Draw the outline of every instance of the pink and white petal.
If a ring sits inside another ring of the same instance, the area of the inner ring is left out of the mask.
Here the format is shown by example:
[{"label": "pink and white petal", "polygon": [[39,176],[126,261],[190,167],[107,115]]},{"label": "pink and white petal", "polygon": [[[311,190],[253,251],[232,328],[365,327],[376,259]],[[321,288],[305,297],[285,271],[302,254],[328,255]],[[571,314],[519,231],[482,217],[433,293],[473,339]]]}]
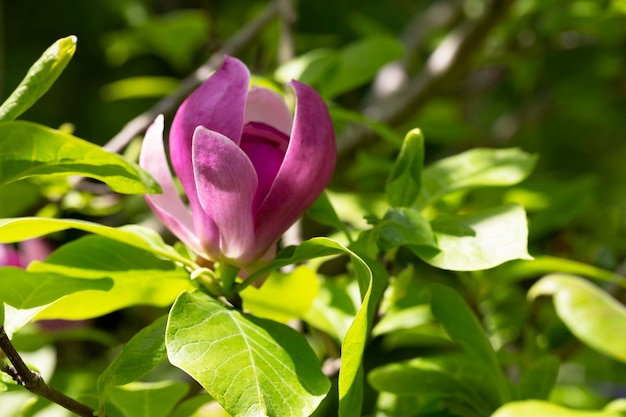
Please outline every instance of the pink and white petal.
[{"label": "pink and white petal", "polygon": [[196,209],[197,201],[192,164],[192,140],[196,127],[201,126],[219,133],[229,138],[239,145],[243,127],[244,112],[248,89],[250,75],[248,70],[242,62],[234,58],[226,56],[221,67],[188,97],[180,106],[174,118],[170,133],[170,155],[174,169],[189,198],[192,209]]},{"label": "pink and white petal", "polygon": [[326,105],[316,91],[304,84],[294,81],[291,84],[296,96],[296,104],[294,122],[289,145],[283,162],[268,194],[255,215],[255,224],[257,247],[263,252],[272,244],[294,223],[322,192],[332,177],[336,159],[336,145],[333,125]]},{"label": "pink and white petal", "polygon": [[[228,137],[200,126],[196,130],[193,141],[193,165],[199,202],[207,217],[211,219],[216,226],[219,234],[219,243],[220,251],[224,258],[240,266],[252,261],[255,252],[254,225],[252,214],[252,205],[258,182],[254,166],[246,154]],[[204,244],[204,239],[200,237]]]},{"label": "pink and white petal", "polygon": [[147,130],[143,143],[139,159],[140,166],[149,172],[161,186],[163,194],[145,195],[146,200],[155,214],[170,231],[195,251],[202,255],[203,251],[195,234],[191,214],[178,194],[168,164],[163,143],[163,133],[164,125],[163,116],[159,115]]},{"label": "pink and white petal", "polygon": [[287,106],[283,97],[279,94],[269,89],[261,87],[253,87],[249,92],[245,110],[244,123],[253,122],[258,122],[266,124],[288,135],[292,128],[293,118]]}]

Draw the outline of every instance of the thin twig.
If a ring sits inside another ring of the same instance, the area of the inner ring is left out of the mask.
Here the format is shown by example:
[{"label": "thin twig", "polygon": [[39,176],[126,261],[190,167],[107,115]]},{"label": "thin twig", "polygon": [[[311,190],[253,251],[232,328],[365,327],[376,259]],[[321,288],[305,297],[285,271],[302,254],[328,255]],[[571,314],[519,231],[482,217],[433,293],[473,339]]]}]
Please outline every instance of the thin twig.
[{"label": "thin twig", "polygon": [[4,327],[0,325],[0,348],[4,353],[13,366],[4,363],[1,370],[11,376],[13,380],[32,393],[47,399],[82,417],[93,417],[96,411],[51,387],[47,384],[39,374],[30,370],[12,344],[5,331]]},{"label": "thin twig", "polygon": [[281,20],[281,31],[278,48],[278,61],[282,64],[292,59],[295,55],[295,47],[294,26],[297,19],[297,14],[295,8],[296,0],[278,0],[278,3]]},{"label": "thin twig", "polygon": [[256,19],[250,22],[233,35],[228,41],[201,66],[189,76],[183,80],[175,91],[155,104],[152,108],[127,123],[122,130],[103,147],[112,152],[118,152],[126,146],[133,138],[142,133],[159,114],[165,114],[170,112],[201,83],[221,64],[224,55],[235,55],[256,38],[258,34],[279,12],[278,0],[269,3]]},{"label": "thin twig", "polygon": [[[392,126],[397,126],[414,114],[416,110],[436,94],[465,68],[470,58],[482,44],[490,30],[499,22],[514,0],[492,0],[487,5],[481,16],[474,20],[465,20],[450,32],[430,56],[423,70],[409,81],[406,87],[399,93],[369,106],[365,114],[374,120],[388,124]],[[371,131],[359,127],[349,131],[341,139],[338,144],[339,152],[343,154],[349,151],[372,136]]]}]

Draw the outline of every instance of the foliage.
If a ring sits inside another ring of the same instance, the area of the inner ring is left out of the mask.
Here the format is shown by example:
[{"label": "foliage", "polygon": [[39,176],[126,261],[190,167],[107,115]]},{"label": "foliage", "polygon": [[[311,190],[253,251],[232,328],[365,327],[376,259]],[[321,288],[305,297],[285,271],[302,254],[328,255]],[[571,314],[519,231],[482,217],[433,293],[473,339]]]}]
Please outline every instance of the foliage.
[{"label": "foliage", "polygon": [[[331,416],[414,417],[623,416],[626,381],[626,281],[623,277],[625,145],[617,140],[626,128],[624,58],[626,8],[622,2],[500,0],[360,2],[358,10],[343,2],[207,2],[204,9],[190,8],[188,2],[121,1],[43,4],[38,12],[53,16],[38,28],[26,1],[0,4],[6,37],[0,111],[0,331],[0,417],[70,415],[58,405],[63,395],[104,417]],[[291,97],[282,85],[294,78],[314,87],[328,104],[337,136],[338,160],[332,183],[281,242],[277,255],[243,269],[199,257],[157,225],[142,195],[161,193],[161,185],[137,164],[139,137],[158,112],[170,118],[181,100],[217,66],[215,58],[224,53],[236,55],[252,69],[252,82]],[[23,377],[20,358],[53,388],[53,395],[13,381]],[[25,247],[32,238],[46,240],[51,253],[30,257]],[[156,109],[121,131],[123,124],[154,104]],[[22,257],[23,268],[8,262],[14,252]],[[49,33],[75,32],[54,42]]]}]

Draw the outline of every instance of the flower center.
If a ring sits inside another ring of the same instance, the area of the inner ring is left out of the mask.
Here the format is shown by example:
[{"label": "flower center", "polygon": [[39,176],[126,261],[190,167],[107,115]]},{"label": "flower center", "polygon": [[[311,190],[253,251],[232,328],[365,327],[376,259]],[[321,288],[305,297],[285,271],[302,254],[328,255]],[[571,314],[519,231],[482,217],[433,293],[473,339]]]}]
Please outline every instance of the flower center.
[{"label": "flower center", "polygon": [[241,148],[249,157],[256,171],[258,178],[258,186],[253,203],[253,214],[257,210],[267,195],[282,164],[289,142],[289,136],[271,126],[257,122],[248,122],[243,129],[241,144]]}]

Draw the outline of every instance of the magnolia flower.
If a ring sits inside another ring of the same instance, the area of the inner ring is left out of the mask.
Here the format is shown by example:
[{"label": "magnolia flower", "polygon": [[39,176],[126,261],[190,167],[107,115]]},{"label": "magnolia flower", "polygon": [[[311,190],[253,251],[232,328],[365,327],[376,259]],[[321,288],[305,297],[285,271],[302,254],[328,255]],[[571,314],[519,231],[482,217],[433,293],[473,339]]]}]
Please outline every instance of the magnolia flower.
[{"label": "magnolia flower", "polygon": [[26,268],[31,261],[45,259],[50,254],[51,250],[48,244],[44,241],[40,239],[31,239],[20,242],[16,250],[10,245],[0,245],[0,267],[5,266],[12,266]]},{"label": "magnolia flower", "polygon": [[158,218],[182,241],[207,260],[225,262],[242,268],[257,261],[271,259],[275,254],[277,240],[303,213],[321,193],[331,178],[336,158],[335,136],[327,107],[319,95],[311,88],[294,80],[290,84],[296,98],[295,113],[293,117],[281,96],[270,89],[255,87],[249,90],[250,73],[243,63],[233,57],[226,57],[222,66],[181,105],[174,118],[169,137],[171,163],[186,193],[190,208],[186,206],[177,193],[166,159],[163,142],[164,119],[160,115],[147,130],[140,157],[140,165],[154,176],[161,185],[163,194],[145,196],[148,203]]}]

